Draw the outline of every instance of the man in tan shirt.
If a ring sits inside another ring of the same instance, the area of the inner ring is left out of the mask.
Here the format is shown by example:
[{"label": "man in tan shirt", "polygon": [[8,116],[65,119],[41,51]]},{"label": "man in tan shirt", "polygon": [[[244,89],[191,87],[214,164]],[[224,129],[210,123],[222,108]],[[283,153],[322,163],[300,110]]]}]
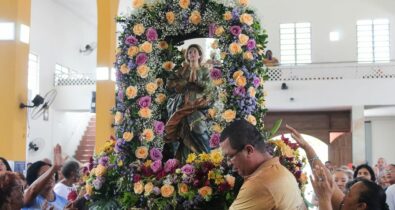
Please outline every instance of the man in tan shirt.
[{"label": "man in tan shirt", "polygon": [[245,120],[236,120],[223,130],[221,134],[221,141],[220,146],[223,153],[235,171],[244,178],[244,182],[235,201],[231,205],[230,210],[302,210],[306,209],[302,196],[295,178],[285,167],[281,165],[278,158],[270,155],[269,146],[264,142],[266,141],[256,128]]}]

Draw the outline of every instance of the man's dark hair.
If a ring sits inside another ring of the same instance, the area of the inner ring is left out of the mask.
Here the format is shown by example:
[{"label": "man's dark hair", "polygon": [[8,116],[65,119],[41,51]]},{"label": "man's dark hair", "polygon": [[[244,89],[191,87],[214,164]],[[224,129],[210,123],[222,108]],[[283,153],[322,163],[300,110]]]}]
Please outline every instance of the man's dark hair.
[{"label": "man's dark hair", "polygon": [[69,161],[67,162],[63,165],[63,166],[61,170],[61,172],[66,179],[70,179],[73,172],[79,173],[77,172],[79,172],[79,168],[80,168],[78,163],[75,161]]},{"label": "man's dark hair", "polygon": [[357,177],[358,173],[359,170],[363,168],[367,169],[371,177],[371,181],[375,182],[376,181],[376,177],[374,172],[372,168],[367,164],[362,164],[360,165],[355,169],[353,177],[355,179]]},{"label": "man's dark hair", "polygon": [[26,178],[27,184],[30,185],[40,176],[38,174],[41,167],[46,166],[51,166],[51,165],[43,161],[39,161],[35,162],[28,168]]},{"label": "man's dark hair", "polygon": [[364,179],[362,179],[358,182],[360,182],[364,185],[365,189],[361,192],[360,193],[359,198],[359,202],[363,202],[367,204],[367,210],[387,210],[389,209],[386,203],[386,194],[384,190],[377,184],[371,181]]},{"label": "man's dark hair", "polygon": [[248,144],[252,145],[261,152],[270,152],[268,148],[264,138],[258,130],[251,124],[242,118],[241,120],[235,120],[229,125],[221,132],[220,141],[222,142],[228,139],[232,148],[238,151],[240,151]]}]

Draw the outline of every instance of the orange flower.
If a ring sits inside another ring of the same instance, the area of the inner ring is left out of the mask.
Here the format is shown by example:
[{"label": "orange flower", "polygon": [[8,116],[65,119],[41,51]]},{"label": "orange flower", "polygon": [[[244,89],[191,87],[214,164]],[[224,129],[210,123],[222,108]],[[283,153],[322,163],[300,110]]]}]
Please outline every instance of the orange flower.
[{"label": "orange flower", "polygon": [[131,132],[124,132],[123,135],[123,139],[128,142],[132,140],[134,136],[135,135]]},{"label": "orange flower", "polygon": [[182,194],[180,195],[187,193],[189,191],[188,187],[189,186],[184,183],[180,183],[182,184],[179,184],[178,189],[179,194]]},{"label": "orange flower", "polygon": [[134,46],[130,46],[132,47],[129,47],[128,51],[128,55],[131,57],[134,57],[139,51],[138,47]]},{"label": "orange flower", "polygon": [[88,183],[85,187],[86,192],[88,195],[92,195],[93,191],[93,186],[89,184]]},{"label": "orange flower", "polygon": [[230,175],[226,175],[225,178],[226,182],[233,188],[235,183],[235,177],[234,177]]},{"label": "orange flower", "polygon": [[158,104],[163,104],[166,99],[166,95],[162,93],[161,93],[157,94],[157,95],[155,99],[155,102]]},{"label": "orange flower", "polygon": [[180,0],[179,3],[180,7],[183,9],[187,9],[188,8],[190,4],[190,0]]},{"label": "orange flower", "polygon": [[133,33],[139,36],[143,34],[145,30],[145,28],[143,24],[137,24],[133,26]]},{"label": "orange flower", "polygon": [[212,108],[210,108],[209,110],[208,108],[208,113],[211,119],[212,117],[212,120],[215,116],[217,112],[216,109]]},{"label": "orange flower", "polygon": [[144,4],[144,0],[133,0],[132,5],[134,8],[141,8]]},{"label": "orange flower", "polygon": [[123,118],[123,114],[120,112],[116,112],[115,116],[114,117],[115,124],[120,124],[122,122]]},{"label": "orange flower", "polygon": [[233,73],[233,79],[235,80],[240,77],[243,76],[244,72],[241,70],[239,70]]},{"label": "orange flower", "polygon": [[128,74],[130,70],[126,64],[122,64],[120,70],[122,74]]},{"label": "orange flower", "polygon": [[246,119],[249,123],[255,126],[257,122],[255,117],[252,115],[248,115]]},{"label": "orange flower", "polygon": [[211,195],[212,195],[212,188],[208,186],[205,186],[201,188],[198,190],[199,195],[201,195],[203,197],[207,197]]},{"label": "orange flower", "polygon": [[212,127],[211,129],[215,132],[217,133],[221,133],[223,129],[222,128],[219,124],[215,123]]},{"label": "orange flower", "polygon": [[228,121],[228,123],[233,121],[234,120],[236,116],[236,112],[230,109],[226,110],[222,115],[222,117],[227,123]]},{"label": "orange flower", "polygon": [[241,34],[238,36],[239,42],[242,46],[247,44],[247,43],[249,39],[249,37],[248,36],[244,34]]},{"label": "orange flower", "polygon": [[238,0],[238,3],[239,5],[244,7],[248,5],[249,1],[250,0]]},{"label": "orange flower", "polygon": [[151,142],[154,138],[155,137],[152,129],[144,129],[143,133],[142,134],[143,138],[148,142]]},{"label": "orange flower", "polygon": [[148,76],[148,72],[150,71],[149,67],[144,64],[145,65],[141,65],[137,67],[137,71],[138,75],[142,78],[146,78]]},{"label": "orange flower", "polygon": [[232,19],[232,13],[230,11],[226,11],[228,12],[225,12],[223,16],[224,20],[228,21]]},{"label": "orange flower", "polygon": [[100,176],[100,177],[105,175],[107,171],[107,168],[104,166],[100,164],[96,167],[95,174],[96,176]]},{"label": "orange flower", "polygon": [[150,194],[153,190],[154,186],[152,182],[147,182],[149,183],[145,184],[144,189],[145,193],[143,194],[146,195],[146,196]]},{"label": "orange flower", "polygon": [[166,184],[162,186],[161,189],[161,194],[163,197],[168,198],[172,196],[174,192],[174,187],[172,185]]},{"label": "orange flower", "polygon": [[175,15],[174,12],[170,11],[168,12],[166,12],[166,19],[169,24],[172,24],[173,23],[175,19]]},{"label": "orange flower", "polygon": [[243,59],[246,60],[250,61],[253,60],[253,56],[251,52],[247,51],[248,52],[244,52],[243,55]]},{"label": "orange flower", "polygon": [[224,28],[221,26],[215,29],[215,35],[217,36],[221,36],[224,32]]},{"label": "orange flower", "polygon": [[256,91],[254,87],[250,87],[248,90],[249,94],[251,97],[255,97],[256,93]]},{"label": "orange flower", "polygon": [[138,89],[134,86],[130,86],[126,89],[125,93],[128,99],[131,99],[136,97],[138,92]]},{"label": "orange flower", "polygon": [[241,46],[237,43],[234,42],[230,44],[229,49],[230,53],[233,55],[238,54],[242,52],[242,50]]},{"label": "orange flower", "polygon": [[167,61],[163,63],[162,66],[166,71],[170,71],[173,70],[174,66],[175,68],[175,64],[171,61]]},{"label": "orange flower", "polygon": [[145,118],[146,119],[151,118],[152,114],[152,111],[147,107],[145,108],[141,108],[138,113],[141,118]]},{"label": "orange flower", "polygon": [[158,43],[158,47],[161,49],[167,49],[168,47],[168,43],[165,41],[161,41]]},{"label": "orange flower", "polygon": [[139,148],[138,146],[135,152],[135,156],[140,159],[146,159],[148,155],[148,148],[144,146],[140,146]]},{"label": "orange flower", "polygon": [[156,83],[152,82],[151,82],[147,84],[146,84],[145,88],[148,94],[150,95],[154,94],[158,87]]},{"label": "orange flower", "polygon": [[143,182],[141,181],[134,183],[134,192],[137,194],[141,194],[143,192],[144,188]]},{"label": "orange flower", "polygon": [[164,83],[162,78],[158,78],[155,80],[155,84],[156,83],[158,87],[162,87]]},{"label": "orange flower", "polygon": [[247,13],[243,13],[240,17],[240,22],[248,25],[252,25],[254,20],[253,21],[253,17],[249,14]]},{"label": "orange flower", "polygon": [[152,44],[149,42],[148,41],[144,42],[144,43],[140,45],[140,51],[147,53],[151,53],[152,51]]},{"label": "orange flower", "polygon": [[246,77],[242,76],[241,76],[237,78],[235,82],[236,82],[236,85],[240,87],[244,87],[246,85],[247,81]]},{"label": "orange flower", "polygon": [[199,11],[196,10],[192,12],[190,18],[189,16],[189,20],[192,24],[197,25],[201,22],[201,16]]}]

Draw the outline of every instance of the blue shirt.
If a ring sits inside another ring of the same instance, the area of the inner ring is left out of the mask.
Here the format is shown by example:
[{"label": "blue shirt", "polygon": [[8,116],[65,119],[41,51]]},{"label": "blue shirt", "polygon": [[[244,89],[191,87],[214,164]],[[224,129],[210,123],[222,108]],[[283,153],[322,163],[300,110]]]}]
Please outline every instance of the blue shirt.
[{"label": "blue shirt", "polygon": [[[45,198],[40,195],[38,195],[30,204],[23,207],[22,210],[40,210],[43,208],[40,208],[44,205],[45,201]],[[55,199],[52,201],[48,201],[48,207],[54,206],[54,210],[63,210],[66,205],[68,202],[68,201],[55,193]]]}]

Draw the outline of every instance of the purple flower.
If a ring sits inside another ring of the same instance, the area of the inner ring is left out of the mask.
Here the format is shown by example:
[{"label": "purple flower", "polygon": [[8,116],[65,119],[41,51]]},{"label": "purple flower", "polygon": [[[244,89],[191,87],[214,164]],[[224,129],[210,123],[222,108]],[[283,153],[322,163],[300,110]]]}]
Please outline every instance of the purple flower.
[{"label": "purple flower", "polygon": [[96,190],[100,190],[103,184],[103,182],[99,179],[95,179],[92,183],[93,185]]},{"label": "purple flower", "polygon": [[139,53],[136,57],[136,62],[135,62],[138,66],[142,65],[146,63],[148,59],[148,57],[146,53]]},{"label": "purple flower", "polygon": [[160,195],[161,193],[159,187],[154,187],[153,189],[153,193],[156,195]]},{"label": "purple flower", "polygon": [[238,20],[240,16],[240,9],[236,7],[232,10],[232,16],[234,20]]},{"label": "purple flower", "polygon": [[241,34],[241,30],[240,26],[234,25],[235,26],[231,26],[230,31],[234,36],[239,36]]},{"label": "purple flower", "polygon": [[156,173],[161,170],[162,170],[162,162],[161,160],[157,160],[155,161],[151,164],[151,168],[154,173]]},{"label": "purple flower", "polygon": [[212,135],[210,139],[210,143],[209,141],[210,144],[210,147],[213,148],[217,148],[219,146],[220,140],[220,135],[219,133],[216,133],[212,134]]},{"label": "purple flower", "polygon": [[192,165],[188,164],[184,165],[181,169],[182,173],[188,175],[188,176],[193,174],[195,171],[194,167]]},{"label": "purple flower", "polygon": [[136,66],[136,64],[132,61],[134,60],[129,60],[128,65],[129,70],[130,69],[134,69]]},{"label": "purple flower", "polygon": [[256,45],[256,43],[254,39],[249,39],[246,46],[248,50],[250,50],[255,49]]},{"label": "purple flower", "polygon": [[222,77],[222,73],[220,69],[214,68],[210,71],[210,76],[212,80],[217,80],[221,78]]},{"label": "purple flower", "polygon": [[213,37],[215,33],[216,28],[216,24],[213,23],[209,25],[209,37]]},{"label": "purple flower", "polygon": [[138,101],[138,105],[141,107],[139,108],[146,108],[150,106],[151,104],[151,97],[149,96],[145,96],[141,97]]},{"label": "purple flower", "polygon": [[119,90],[118,93],[118,95],[117,96],[119,101],[123,101],[123,97],[124,97],[123,91]]},{"label": "purple flower", "polygon": [[154,121],[154,132],[158,135],[159,135],[163,134],[165,127],[164,123],[160,121]]},{"label": "purple flower", "polygon": [[154,28],[150,27],[151,28],[148,28],[146,32],[146,36],[148,41],[154,41],[158,39],[158,35],[156,30]]},{"label": "purple flower", "polygon": [[150,158],[155,161],[157,160],[161,160],[163,158],[162,153],[159,149],[154,147],[154,149],[153,147],[150,151]]},{"label": "purple flower", "polygon": [[125,44],[130,45],[136,45],[138,43],[138,39],[132,35],[128,37],[127,37],[125,41]]},{"label": "purple flower", "polygon": [[235,87],[233,91],[233,95],[238,96],[244,96],[246,92],[245,88],[240,86],[236,86],[238,87]]},{"label": "purple flower", "polygon": [[253,84],[256,89],[260,84],[260,78],[256,76],[253,78]]},{"label": "purple flower", "polygon": [[107,166],[109,160],[108,156],[104,156],[99,159],[99,164],[104,165],[102,166]]},{"label": "purple flower", "polygon": [[177,159],[170,159],[166,161],[164,168],[165,172],[170,173],[168,172],[173,172],[175,170],[178,165],[178,163],[179,163]]}]

